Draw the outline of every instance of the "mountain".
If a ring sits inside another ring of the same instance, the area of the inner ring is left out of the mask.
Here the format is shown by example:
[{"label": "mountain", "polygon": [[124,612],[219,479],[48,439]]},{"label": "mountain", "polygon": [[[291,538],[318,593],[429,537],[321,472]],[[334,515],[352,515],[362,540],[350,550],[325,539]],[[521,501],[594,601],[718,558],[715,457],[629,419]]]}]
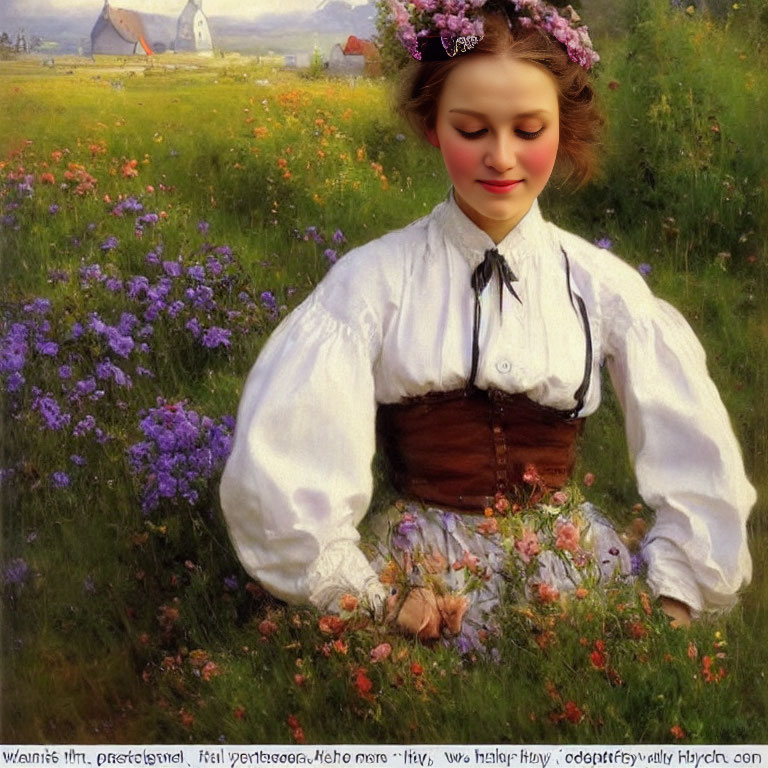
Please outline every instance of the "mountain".
[{"label": "mountain", "polygon": [[[252,19],[226,16],[209,16],[209,23],[215,45],[225,51],[258,54],[270,50],[278,53],[310,51],[316,46],[327,56],[333,43],[343,42],[351,33],[367,39],[374,34],[376,10],[374,0],[365,5],[354,6],[344,0],[330,0],[312,12],[276,13],[259,14]],[[70,11],[42,14],[29,14],[21,0],[0,0],[0,32],[6,31],[14,42],[17,34],[23,28],[28,41],[35,35],[44,40],[59,43],[55,49],[48,49],[47,53],[75,53],[81,45],[87,55],[90,48],[90,34],[101,9],[101,4],[96,0],[93,12]],[[150,43],[161,42],[170,43],[175,35],[177,17],[142,12]],[[131,8],[130,0],[115,0],[113,6]]]}]

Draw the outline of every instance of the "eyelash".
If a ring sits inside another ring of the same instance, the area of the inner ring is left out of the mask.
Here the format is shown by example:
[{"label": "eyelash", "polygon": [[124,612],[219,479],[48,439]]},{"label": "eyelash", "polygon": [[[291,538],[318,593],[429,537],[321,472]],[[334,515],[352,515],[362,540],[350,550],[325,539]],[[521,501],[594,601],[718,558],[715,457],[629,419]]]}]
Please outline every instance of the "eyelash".
[{"label": "eyelash", "polygon": [[[544,126],[535,132],[529,132],[518,129],[516,132],[523,140],[534,140],[544,131]],[[471,140],[480,138],[485,133],[486,129],[482,129],[474,132],[468,132],[458,129],[457,130],[463,137]]]}]

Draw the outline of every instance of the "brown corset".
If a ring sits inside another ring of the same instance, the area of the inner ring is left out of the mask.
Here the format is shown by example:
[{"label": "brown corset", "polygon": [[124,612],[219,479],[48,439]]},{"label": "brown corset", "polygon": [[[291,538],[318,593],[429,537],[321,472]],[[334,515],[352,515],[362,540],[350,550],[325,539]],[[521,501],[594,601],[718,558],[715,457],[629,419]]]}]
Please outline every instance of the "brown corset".
[{"label": "brown corset", "polygon": [[527,465],[533,465],[548,488],[561,488],[568,479],[575,461],[576,439],[582,430],[584,419],[573,417],[573,413],[539,405],[523,394],[510,395],[499,390],[460,389],[447,392],[435,392],[399,403],[379,405],[377,416],[377,431],[391,470],[393,484],[402,493],[426,502],[479,512],[493,503],[496,491],[515,493],[515,487],[523,486],[523,474]]}]

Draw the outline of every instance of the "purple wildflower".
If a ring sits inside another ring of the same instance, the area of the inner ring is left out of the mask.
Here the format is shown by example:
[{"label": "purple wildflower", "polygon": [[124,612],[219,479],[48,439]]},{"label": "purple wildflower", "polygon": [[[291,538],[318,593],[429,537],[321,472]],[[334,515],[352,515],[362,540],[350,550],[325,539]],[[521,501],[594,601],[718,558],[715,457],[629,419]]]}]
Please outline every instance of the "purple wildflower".
[{"label": "purple wildflower", "polygon": [[70,486],[70,480],[69,475],[65,472],[61,471],[57,471],[51,474],[51,483],[54,488],[64,488]]},{"label": "purple wildflower", "polygon": [[215,348],[219,346],[230,347],[230,341],[231,331],[217,326],[213,326],[205,331],[202,341],[203,346],[210,348]]},{"label": "purple wildflower", "polygon": [[58,353],[59,347],[57,343],[52,341],[42,341],[36,343],[35,347],[38,353],[45,356],[55,357]]},{"label": "purple wildflower", "polygon": [[202,331],[200,324],[197,318],[193,317],[185,324],[185,328],[190,331],[195,338],[199,337]]},{"label": "purple wildflower", "polygon": [[223,578],[224,587],[229,591],[237,591],[239,584],[237,577],[235,575],[231,575]]},{"label": "purple wildflower", "polygon": [[60,379],[64,380],[68,379],[72,377],[72,368],[68,365],[61,365],[58,370],[58,374]]},{"label": "purple wildflower", "polygon": [[15,558],[9,562],[4,571],[3,576],[3,580],[5,584],[23,585],[29,575],[29,566],[23,558]]},{"label": "purple wildflower", "polygon": [[26,381],[25,377],[20,372],[11,373],[6,380],[6,391],[10,393],[18,392]]},{"label": "purple wildflower", "polygon": [[109,236],[107,239],[102,242],[100,246],[101,250],[107,252],[115,249],[119,246],[119,241],[117,237],[113,236]]},{"label": "purple wildflower", "polygon": [[105,280],[105,286],[110,292],[115,293],[122,291],[123,287],[123,281],[117,278],[112,277]]},{"label": "purple wildflower", "polygon": [[199,221],[197,227],[199,232],[203,234],[207,234],[209,230],[209,223],[203,220]]},{"label": "purple wildflower", "polygon": [[643,277],[646,279],[652,270],[652,266],[647,263],[640,263],[637,267],[638,270]]},{"label": "purple wildflower", "polygon": [[595,240],[594,243],[598,248],[606,249],[610,249],[613,245],[613,241],[608,237],[605,236]]},{"label": "purple wildflower", "polygon": [[329,248],[324,251],[324,255],[328,260],[332,264],[336,263],[337,259],[337,251]]},{"label": "purple wildflower", "polygon": [[59,205],[54,203],[50,205],[48,210],[50,215],[54,215],[58,213],[60,209]]},{"label": "purple wildflower", "polygon": [[144,275],[132,277],[128,282],[127,292],[130,299],[140,299],[141,294],[145,294],[149,289],[149,280]]},{"label": "purple wildflower", "polygon": [[76,437],[81,437],[94,429],[96,425],[95,419],[92,415],[88,415],[86,418],[78,422],[73,431],[73,435]]},{"label": "purple wildflower", "polygon": [[43,315],[47,314],[51,308],[51,304],[50,300],[42,298],[36,298],[31,303],[25,304],[23,308],[25,312],[34,314]]},{"label": "purple wildflower", "polygon": [[187,268],[187,275],[194,280],[201,282],[205,280],[205,270],[203,266],[199,265],[195,265]]},{"label": "purple wildflower", "polygon": [[77,454],[71,454],[70,459],[75,465],[79,466],[83,466],[86,464],[86,460],[81,456]]},{"label": "purple wildflower", "polygon": [[337,244],[342,244],[348,242],[342,230],[338,229],[334,233],[332,237],[333,242]]},{"label": "purple wildflower", "polygon": [[68,426],[71,420],[71,415],[62,411],[58,402],[50,392],[45,395],[36,397],[31,406],[31,410],[39,413],[45,423],[44,426],[51,430],[56,431],[64,427]]},{"label": "purple wildflower", "polygon": [[177,261],[164,261],[163,266],[164,270],[168,276],[175,278],[181,276],[182,272],[181,264]]},{"label": "purple wildflower", "polygon": [[109,327],[107,331],[108,344],[111,350],[116,354],[124,358],[128,357],[132,351],[135,345],[133,338],[129,335],[122,335],[118,329]]}]

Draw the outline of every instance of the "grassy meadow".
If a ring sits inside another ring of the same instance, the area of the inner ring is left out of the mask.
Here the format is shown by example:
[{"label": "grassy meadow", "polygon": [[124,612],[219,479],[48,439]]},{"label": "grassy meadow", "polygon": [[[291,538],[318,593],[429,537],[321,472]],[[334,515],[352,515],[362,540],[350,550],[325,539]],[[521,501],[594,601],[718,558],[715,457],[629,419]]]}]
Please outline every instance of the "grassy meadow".
[{"label": "grassy meadow", "polygon": [[[235,57],[210,61],[195,69],[138,66],[117,70],[106,60],[58,59],[54,70],[26,58],[0,62],[0,184],[2,441],[0,463],[2,503],[2,740],[6,742],[505,743],[768,743],[768,512],[764,502],[768,488],[768,165],[761,137],[768,135],[768,60],[759,40],[768,27],[764,4],[743,2],[716,21],[655,1],[623,0],[617,23],[596,41],[603,58],[597,82],[607,116],[602,174],[576,194],[554,182],[541,198],[545,216],[591,240],[608,238],[615,253],[642,269],[655,292],[681,309],[707,348],[710,370],[730,413],[760,499],[749,524],[755,577],[732,614],[700,620],[689,630],[672,630],[641,588],[508,614],[492,654],[464,654],[389,634],[353,611],[336,621],[274,601],[242,571],[226,536],[216,491],[244,378],[268,334],[346,251],[426,213],[445,196],[449,184],[439,154],[409,134],[394,115],[386,81],[310,79]],[[606,385],[605,405],[588,423],[577,476],[595,475],[585,495],[623,525],[637,513],[638,498],[624,444],[620,410]],[[379,477],[374,506],[392,500],[392,489]]]}]

